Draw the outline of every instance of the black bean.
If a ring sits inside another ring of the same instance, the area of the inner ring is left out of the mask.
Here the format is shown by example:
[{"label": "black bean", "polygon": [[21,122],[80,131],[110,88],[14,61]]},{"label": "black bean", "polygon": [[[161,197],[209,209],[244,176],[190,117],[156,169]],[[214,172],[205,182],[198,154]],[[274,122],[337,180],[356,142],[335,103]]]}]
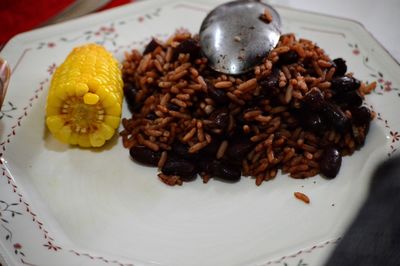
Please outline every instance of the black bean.
[{"label": "black bean", "polygon": [[350,91],[357,90],[360,86],[360,81],[352,77],[342,76],[344,77],[340,77],[334,78],[331,82],[331,89],[336,93],[344,93]]},{"label": "black bean", "polygon": [[193,180],[196,176],[197,172],[197,168],[196,168],[194,163],[193,163],[188,160],[182,159],[183,158],[171,157],[173,158],[168,158],[162,169],[162,173],[166,174],[167,175],[176,175],[180,177],[183,181],[188,181]]},{"label": "black bean", "polygon": [[189,53],[190,55],[190,59],[193,60],[199,57],[200,55],[200,46],[198,41],[193,39],[187,39],[183,41],[174,49],[173,58],[173,60],[176,60],[178,57],[180,53],[186,54]]},{"label": "black bean", "polygon": [[130,154],[133,160],[134,160],[142,164],[152,166],[157,166],[159,160],[161,156],[161,152],[156,152],[147,148],[148,147],[140,146],[135,146],[130,149]]},{"label": "black bean", "polygon": [[167,107],[169,110],[176,111],[180,111],[180,107],[177,105],[173,103],[167,103]]},{"label": "black bean", "polygon": [[344,93],[336,94],[333,98],[333,100],[337,103],[341,105],[355,106],[356,107],[362,105],[363,99],[362,97],[357,90],[353,90],[355,91],[351,91]]},{"label": "black bean", "polygon": [[327,127],[322,117],[318,112],[314,112],[303,110],[302,112],[301,110],[300,121],[302,126],[307,130],[315,133],[320,134],[324,133]]},{"label": "black bean", "polygon": [[196,166],[198,170],[198,172],[201,172],[206,173],[209,165],[212,161],[214,157],[202,156],[204,157],[200,157],[196,162]]},{"label": "black bean", "polygon": [[349,120],[344,113],[340,108],[340,107],[332,103],[328,102],[327,102],[323,110],[324,120],[328,126],[340,132],[343,132],[349,124]]},{"label": "black bean", "polygon": [[279,72],[278,68],[273,68],[272,73],[266,77],[266,78],[259,81],[259,83],[262,89],[261,94],[270,95],[271,91],[277,90],[278,89],[279,91]]},{"label": "black bean", "polygon": [[333,147],[326,147],[321,157],[320,162],[320,170],[323,175],[328,178],[331,179],[336,177],[340,169],[342,160],[342,157],[337,149]]},{"label": "black bean", "polygon": [[229,102],[229,100],[227,96],[226,97],[226,92],[222,90],[216,89],[210,86],[208,88],[208,93],[209,97],[213,99],[216,103],[221,104],[225,104]]},{"label": "black bean", "polygon": [[144,50],[143,54],[145,54],[153,52],[153,51],[158,47],[163,45],[159,43],[156,39],[152,38],[152,39],[147,45]]},{"label": "black bean", "polygon": [[353,121],[354,125],[361,126],[368,126],[372,118],[371,113],[371,112],[367,107],[363,106],[362,107],[349,109],[352,115],[352,123]]},{"label": "black bean", "polygon": [[244,119],[244,113],[242,112],[238,114],[237,114],[235,118],[235,122],[236,122],[238,126],[242,126],[248,123],[248,121]]},{"label": "black bean", "polygon": [[337,58],[333,60],[334,66],[336,69],[334,75],[335,76],[344,76],[347,71],[347,67],[346,62],[344,59],[340,58]]},{"label": "black bean", "polygon": [[292,50],[289,51],[285,53],[283,53],[279,55],[279,59],[278,64],[282,65],[286,65],[294,63],[298,61],[299,56],[297,52]]},{"label": "black bean", "polygon": [[323,95],[319,89],[313,88],[304,96],[303,100],[306,105],[310,110],[317,111],[322,109],[326,103]]},{"label": "black bean", "polygon": [[210,143],[202,149],[200,150],[199,154],[202,155],[207,156],[213,158],[214,158],[217,152],[221,142],[215,138],[213,138],[211,142],[212,143]]},{"label": "black bean", "polygon": [[187,157],[189,154],[188,149],[189,151],[189,146],[179,141],[175,141],[171,146],[171,152],[177,155],[178,156],[183,157]]},{"label": "black bean", "polygon": [[230,143],[226,151],[226,156],[230,158],[230,159],[234,159],[240,161],[246,157],[250,151],[254,148],[255,144],[255,143],[246,138],[242,138],[241,140],[230,141]]},{"label": "black bean", "polygon": [[213,121],[217,128],[224,130],[226,129],[229,123],[229,115],[226,113],[219,113],[213,120]]},{"label": "black bean", "polygon": [[157,117],[154,112],[150,112],[152,113],[148,113],[146,116],[146,119],[151,120],[155,120]]},{"label": "black bean", "polygon": [[230,165],[220,161],[216,160],[215,160],[208,164],[208,165],[206,173],[217,179],[221,179],[222,180],[232,182],[236,182],[240,180],[241,176],[241,170],[240,166],[234,165]]},{"label": "black bean", "polygon": [[123,90],[125,97],[125,99],[128,105],[132,108],[135,106],[136,102],[136,98],[137,90],[134,84],[133,84],[129,82],[125,82],[124,85]]},{"label": "black bean", "polygon": [[179,141],[175,141],[171,146],[171,150],[168,153],[168,157],[178,157],[184,159],[190,160],[191,161],[195,161],[199,159],[200,158],[199,153],[189,153],[189,146]]}]

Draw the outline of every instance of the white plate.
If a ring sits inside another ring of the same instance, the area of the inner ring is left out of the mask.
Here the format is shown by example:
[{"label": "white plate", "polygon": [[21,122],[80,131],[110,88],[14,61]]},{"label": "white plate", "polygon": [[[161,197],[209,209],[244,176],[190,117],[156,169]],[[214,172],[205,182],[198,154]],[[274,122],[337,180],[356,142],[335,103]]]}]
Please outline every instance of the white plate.
[{"label": "white plate", "polygon": [[[197,3],[165,0],[142,2],[20,35],[7,44],[1,55],[9,61],[13,69],[12,78],[0,121],[0,149],[2,158],[0,182],[0,243],[9,264],[59,265],[118,265],[123,264],[146,265],[321,265],[365,198],[371,172],[378,162],[393,154],[399,145],[400,79],[400,67],[362,26],[352,21],[284,8],[277,8],[284,20],[284,32],[295,32],[297,36],[315,40],[332,58],[342,57],[347,60],[349,68],[359,79],[378,82],[378,90],[367,97],[367,102],[379,115],[372,124],[365,146],[351,157],[345,157],[339,176],[330,181],[317,177],[299,181],[282,175],[256,188],[253,179],[244,179],[233,185],[211,180],[206,186],[199,180],[180,187],[169,187],[158,181],[155,168],[143,167],[132,163],[117,137],[101,151],[70,148],[55,141],[47,132],[44,125],[44,107],[51,74],[73,47],[89,41],[103,44],[121,60],[124,51],[134,48],[142,49],[151,36],[165,38],[181,26],[196,33],[205,14],[217,3],[205,0]],[[311,204],[307,205],[293,197],[294,191],[302,191],[311,198]],[[123,117],[130,115],[124,105]]]}]

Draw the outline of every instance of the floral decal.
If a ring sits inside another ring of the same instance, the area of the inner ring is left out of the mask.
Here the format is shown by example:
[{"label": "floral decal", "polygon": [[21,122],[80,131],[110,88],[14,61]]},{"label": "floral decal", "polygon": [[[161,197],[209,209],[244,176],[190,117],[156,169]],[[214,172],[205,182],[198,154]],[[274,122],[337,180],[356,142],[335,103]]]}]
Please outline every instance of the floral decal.
[{"label": "floral decal", "polygon": [[389,136],[391,140],[390,146],[389,147],[390,149],[388,153],[387,154],[388,157],[391,157],[398,149],[396,143],[400,143],[400,133],[391,129],[392,128],[389,124],[388,120],[383,118],[382,114],[380,112],[376,112],[374,111],[374,107],[371,104],[370,106],[369,106],[371,109],[372,110],[376,113],[376,119],[384,124],[384,126],[388,131],[389,129]]},{"label": "floral decal", "polygon": [[392,81],[388,80],[385,79],[383,73],[382,73],[378,71],[375,73],[371,73],[370,76],[376,79],[377,79],[377,88],[375,89],[375,93],[379,95],[383,95],[383,93],[388,92],[394,91],[398,92],[397,94],[400,98],[400,95],[399,88],[393,86]]},{"label": "floral decal", "polygon": [[153,12],[142,15],[138,17],[137,16],[137,21],[140,23],[142,23],[146,21],[146,20],[150,20],[154,18],[159,16],[161,9],[162,8],[158,8]]},{"label": "floral decal", "polygon": [[118,38],[118,34],[116,31],[114,22],[113,22],[106,26],[101,26],[98,28],[94,30],[88,30],[77,36],[68,38],[66,37],[61,37],[60,40],[62,42],[74,42],[82,39],[86,41],[90,41],[92,40],[97,43],[103,45],[107,43],[111,43],[114,47],[116,45],[116,41],[114,41]]},{"label": "floral decal", "polygon": [[12,247],[16,256],[20,257],[20,260],[23,264],[32,265],[24,260],[25,254],[23,251],[23,247],[20,243],[16,242],[14,242],[13,237],[13,233],[11,229],[9,227],[10,222],[11,224],[11,220],[18,216],[22,215],[22,213],[18,210],[20,203],[16,202],[12,203],[9,203],[3,200],[0,200],[0,224],[4,234],[4,238]]},{"label": "floral decal", "polygon": [[56,69],[57,67],[58,66],[54,63],[52,64],[47,68],[47,73],[48,71],[49,75],[52,75]]},{"label": "floral decal", "polygon": [[55,42],[40,42],[37,47],[38,50],[45,48],[53,48],[57,45],[56,44]]},{"label": "floral decal", "polygon": [[4,118],[2,117],[13,118],[12,112],[13,113],[16,109],[17,111],[17,107],[9,101],[7,103],[2,106],[0,113],[0,120]]},{"label": "floral decal", "polygon": [[[304,263],[302,259],[300,259],[297,264],[294,265],[299,266],[308,266],[308,264]],[[283,265],[284,266],[291,266],[289,264],[285,262]]]},{"label": "floral decal", "polygon": [[352,50],[353,55],[357,55],[356,56],[360,54],[360,52],[359,48],[357,44],[348,43],[348,46],[353,49]]},{"label": "floral decal", "polygon": [[11,242],[12,240],[13,235],[11,230],[7,227],[8,223],[9,225],[10,219],[12,219],[17,215],[21,215],[22,213],[14,209],[20,204],[18,203],[8,203],[3,200],[0,200],[0,216],[1,226],[5,231],[5,240],[7,240]]}]

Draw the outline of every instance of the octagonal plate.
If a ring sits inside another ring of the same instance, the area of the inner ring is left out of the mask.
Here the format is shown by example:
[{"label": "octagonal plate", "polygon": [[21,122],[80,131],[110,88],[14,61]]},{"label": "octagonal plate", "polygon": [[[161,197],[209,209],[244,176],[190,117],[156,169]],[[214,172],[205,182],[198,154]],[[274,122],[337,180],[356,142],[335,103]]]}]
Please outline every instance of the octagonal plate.
[{"label": "octagonal plate", "polygon": [[[70,148],[55,141],[46,131],[44,123],[44,108],[51,75],[73,47],[88,42],[96,42],[104,45],[121,61],[124,52],[134,48],[142,49],[152,36],[164,39],[179,29],[184,28],[196,33],[207,12],[219,3],[212,1],[183,2],[178,0],[141,2],[19,35],[7,44],[0,55],[10,62],[13,69],[12,78],[5,103],[0,114],[0,146],[1,156],[0,197],[0,247],[8,264],[47,265],[280,265],[320,265],[328,256],[365,197],[371,173],[376,165],[396,152],[400,141],[398,115],[400,108],[399,85],[399,66],[366,30],[356,22],[312,13],[277,7],[282,16],[285,32],[294,32],[296,36],[316,41],[332,58],[341,57],[346,59],[350,70],[360,79],[378,84],[377,88],[365,101],[377,114],[364,147],[352,156],[344,158],[342,167],[336,179],[329,181],[318,176],[304,180],[295,180],[282,175],[256,188],[253,179],[244,178],[237,184],[228,184],[214,181],[204,184],[199,180],[179,187],[167,187],[156,178],[156,168],[148,168],[132,163],[117,136],[101,150],[86,150]],[[307,205],[293,198],[293,191],[305,192],[311,199],[311,204]],[[124,105],[123,116],[129,117],[129,112]]]}]

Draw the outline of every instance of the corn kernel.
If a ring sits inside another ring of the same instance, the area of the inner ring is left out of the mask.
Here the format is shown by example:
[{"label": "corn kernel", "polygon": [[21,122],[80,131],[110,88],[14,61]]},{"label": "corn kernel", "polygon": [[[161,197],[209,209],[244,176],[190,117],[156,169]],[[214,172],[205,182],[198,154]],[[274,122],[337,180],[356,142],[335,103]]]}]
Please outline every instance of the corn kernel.
[{"label": "corn kernel", "polygon": [[86,93],[83,97],[84,103],[89,105],[93,105],[97,103],[99,100],[99,96],[95,94],[91,93]]}]

